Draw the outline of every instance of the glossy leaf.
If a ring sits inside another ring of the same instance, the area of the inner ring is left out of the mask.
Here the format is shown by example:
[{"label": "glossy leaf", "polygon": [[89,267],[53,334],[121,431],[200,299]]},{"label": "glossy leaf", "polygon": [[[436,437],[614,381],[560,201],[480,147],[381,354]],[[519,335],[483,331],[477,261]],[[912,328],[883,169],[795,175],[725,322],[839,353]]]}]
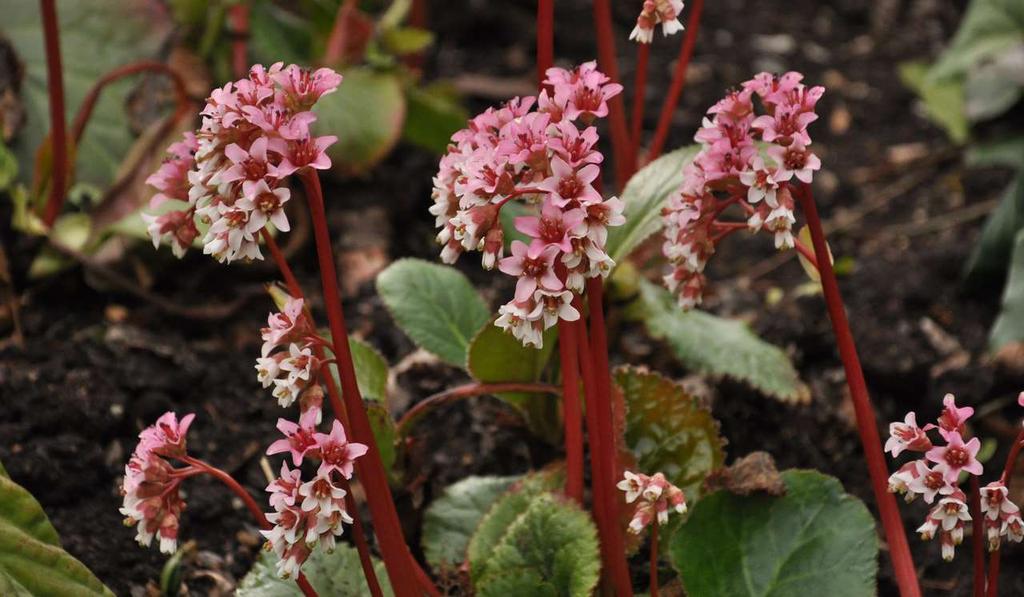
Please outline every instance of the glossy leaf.
[{"label": "glossy leaf", "polygon": [[339,140],[328,149],[328,154],[337,170],[348,173],[364,172],[374,165],[388,153],[398,141],[405,116],[406,105],[400,82],[396,75],[372,70],[367,68],[352,68],[343,72],[344,80],[336,92],[325,96],[320,99],[314,109],[318,117],[313,127],[318,135],[336,135]]},{"label": "glossy leaf", "polygon": [[84,565],[61,548],[58,535],[37,501],[23,488],[4,474],[0,476],[0,595],[56,595],[74,597],[103,596],[113,595]]},{"label": "glossy leaf", "polygon": [[442,82],[421,88],[413,87],[406,88],[406,96],[408,109],[402,133],[404,140],[439,154],[445,152],[453,133],[466,126],[468,116],[466,111],[459,102],[455,90]]},{"label": "glossy leaf", "polygon": [[485,568],[474,583],[480,597],[501,597],[519,595],[543,595],[573,597],[585,597],[591,595],[599,579],[600,559],[596,528],[589,514],[568,498],[550,493],[544,493],[534,498],[524,512],[512,523],[485,563]]},{"label": "glossy leaf", "polygon": [[757,337],[744,322],[718,317],[699,310],[682,311],[668,291],[645,280],[639,280],[640,296],[631,307],[631,314],[642,321],[651,336],[667,343],[684,365],[700,373],[727,376],[746,383],[765,394],[785,402],[806,402],[810,400],[809,389],[801,381],[788,356],[782,350]]},{"label": "glossy leaf", "polygon": [[490,313],[483,300],[463,274],[454,268],[416,259],[403,259],[393,263],[377,277],[377,290],[394,319],[402,329],[416,344],[454,366],[465,367],[471,339],[482,326],[489,321]]},{"label": "glossy leaf", "polygon": [[622,391],[626,407],[625,443],[635,457],[639,471],[648,474],[662,472],[674,484],[683,489],[689,500],[696,500],[706,475],[724,464],[723,441],[719,434],[719,426],[706,405],[686,392],[680,385],[656,373],[635,367],[620,367],[614,371],[614,380]]},{"label": "glossy leaf", "polygon": [[426,560],[436,568],[455,568],[464,561],[470,540],[480,521],[496,502],[521,475],[500,477],[494,476],[485,477],[472,476],[457,482],[446,488],[443,494],[432,502],[425,512],[421,541]]},{"label": "glossy leaf", "polygon": [[[364,578],[357,550],[346,543],[339,541],[334,552],[329,554],[318,547],[313,552],[302,568],[307,579],[319,595],[337,597],[370,597],[371,594]],[[236,593],[237,597],[302,597],[303,594],[294,580],[284,580],[277,577],[275,570],[277,556],[270,552],[262,552],[251,570],[241,582]],[[382,563],[374,557],[374,568],[383,592],[387,596],[393,595],[386,571]]]},{"label": "glossy leaf", "polygon": [[356,373],[357,382],[361,394],[364,399],[382,403],[386,403],[388,373],[389,369],[384,357],[370,344],[354,337],[349,336],[349,345]]},{"label": "glossy leaf", "polygon": [[624,212],[627,221],[621,226],[610,228],[605,250],[616,262],[620,262],[645,240],[662,228],[661,211],[670,195],[678,189],[683,181],[683,168],[695,157],[699,150],[699,146],[693,145],[677,149],[658,158],[638,171],[627,183],[620,198],[625,203]]},{"label": "glossy leaf", "polygon": [[738,496],[722,490],[707,496],[694,506],[689,516],[672,538],[670,557],[691,597],[729,596],[734,597],[784,597],[798,595],[827,595],[831,597],[869,597],[876,594],[878,542],[873,518],[862,502],[845,493],[837,480],[814,471],[790,470],[781,473],[788,492],[785,496],[777,497],[761,494]]}]

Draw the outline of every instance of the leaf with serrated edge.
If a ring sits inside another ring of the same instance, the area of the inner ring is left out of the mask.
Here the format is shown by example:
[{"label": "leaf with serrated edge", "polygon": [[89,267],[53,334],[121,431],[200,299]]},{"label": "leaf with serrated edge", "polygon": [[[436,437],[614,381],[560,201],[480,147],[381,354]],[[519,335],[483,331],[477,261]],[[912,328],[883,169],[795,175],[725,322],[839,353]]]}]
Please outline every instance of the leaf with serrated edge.
[{"label": "leaf with serrated edge", "polygon": [[788,491],[784,497],[761,495],[739,496],[720,491],[707,496],[694,506],[685,522],[673,536],[670,553],[671,561],[680,574],[689,597],[781,597],[801,595],[827,595],[831,597],[869,597],[876,594],[878,542],[874,520],[862,502],[844,492],[838,480],[815,471],[789,470],[781,474]]},{"label": "leaf with serrated edge", "polygon": [[[370,592],[364,577],[357,550],[346,543],[339,542],[334,552],[329,554],[317,546],[301,569],[319,595],[335,597],[371,597]],[[236,597],[301,597],[303,594],[294,580],[285,580],[278,578],[275,572],[277,557],[273,552],[263,552],[239,586]],[[393,592],[383,563],[373,557],[373,565],[384,595],[391,597]]]},{"label": "leaf with serrated edge", "polygon": [[781,349],[764,341],[755,335],[745,323],[719,317],[697,310],[685,311],[679,308],[668,291],[642,279],[639,284],[640,296],[631,307],[632,315],[643,321],[649,334],[656,339],[665,341],[684,365],[700,373],[727,376],[746,383],[758,390],[781,401],[791,403],[804,403],[810,400],[810,390],[801,381],[789,358]]},{"label": "leaf with serrated edge", "polygon": [[693,145],[677,149],[658,158],[637,172],[627,183],[620,198],[624,203],[624,214],[626,221],[623,225],[610,228],[606,245],[606,251],[617,263],[626,257],[646,239],[661,229],[661,211],[670,195],[678,189],[683,181],[683,168],[698,152],[701,147]]},{"label": "leaf with serrated edge", "polygon": [[425,511],[421,542],[426,559],[434,568],[455,567],[464,560],[469,541],[480,521],[493,505],[520,476],[472,476],[448,486],[440,497],[434,500]]},{"label": "leaf with serrated edge", "polygon": [[639,470],[645,474],[664,473],[667,479],[685,492],[688,500],[696,500],[705,477],[724,463],[723,441],[719,434],[719,426],[707,407],[699,400],[690,395],[678,384],[656,373],[638,367],[619,367],[614,372],[614,381],[621,388],[627,410],[625,438],[627,445],[636,458]]},{"label": "leaf with serrated edge", "polygon": [[378,293],[399,326],[416,344],[454,366],[465,367],[470,340],[490,318],[490,313],[485,303],[466,277],[453,267],[440,265],[417,259],[406,258],[396,261],[378,275],[376,282]]}]

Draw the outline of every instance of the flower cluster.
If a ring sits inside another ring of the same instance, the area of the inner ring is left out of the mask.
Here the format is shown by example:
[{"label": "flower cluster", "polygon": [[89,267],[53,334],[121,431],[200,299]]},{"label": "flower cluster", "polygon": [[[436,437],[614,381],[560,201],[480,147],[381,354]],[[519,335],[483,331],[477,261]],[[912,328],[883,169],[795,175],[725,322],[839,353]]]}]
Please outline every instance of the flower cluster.
[{"label": "flower cluster", "polygon": [[319,98],[336,90],[342,76],[327,68],[310,71],[295,65],[277,63],[267,69],[259,65],[252,67],[248,76],[213,91],[202,111],[202,127],[194,133],[186,133],[183,140],[170,146],[167,160],[146,182],[158,190],[150,205],[153,210],[170,201],[174,208],[159,215],[144,214],[155,247],[166,240],[176,256],[182,256],[204,229],[204,252],[223,262],[241,259],[262,259],[256,235],[270,222],[279,231],[289,231],[289,223],[283,209],[290,196],[286,178],[303,168],[327,169],[331,163],[324,150],[338,139],[333,136],[313,136],[309,127],[316,118],[311,109]]},{"label": "flower cluster", "polygon": [[[464,250],[481,250],[485,269],[497,266],[502,272],[518,278],[514,299],[502,307],[497,324],[528,345],[542,346],[542,332],[560,320],[577,320],[580,314],[572,305],[573,291],[582,291],[586,278],[608,275],[614,263],[605,250],[608,227],[624,224],[623,203],[616,198],[604,200],[595,187],[603,157],[597,149],[598,133],[589,123],[608,114],[608,100],[623,90],[588,62],[571,71],[553,67],[547,71],[546,88],[536,97],[516,98],[499,108],[491,108],[471,119],[467,128],[455,133],[434,179],[432,213],[440,230],[437,239],[443,245],[442,260],[452,264]],[[501,208],[510,200],[521,199],[534,213],[514,219],[516,229],[529,238],[529,242],[512,241],[510,256],[504,257],[504,237],[499,218]]]},{"label": "flower cluster", "polygon": [[304,309],[304,300],[288,297],[281,312],[269,314],[267,327],[261,330],[263,342],[261,354],[256,363],[257,377],[265,389],[274,386],[273,395],[281,407],[288,407],[306,391],[319,392],[317,382],[321,361],[313,353],[312,348],[318,337]]},{"label": "flower cluster", "polygon": [[618,483],[617,487],[625,493],[626,503],[633,503],[639,500],[629,525],[630,532],[638,534],[656,519],[659,525],[665,525],[668,521],[670,510],[682,514],[687,511],[686,501],[682,490],[670,483],[661,472],[657,473],[652,476],[625,471],[623,480]]},{"label": "flower cluster", "polygon": [[[960,485],[960,474],[980,476],[984,469],[977,456],[981,444],[979,438],[963,439],[966,424],[975,411],[970,407],[957,407],[954,396],[948,393],[944,399],[943,409],[935,424],[918,427],[915,413],[909,412],[903,421],[890,423],[890,436],[884,448],[895,457],[904,452],[922,453],[924,457],[907,463],[889,477],[889,492],[904,494],[908,503],[921,496],[927,504],[934,504],[918,531],[925,541],[939,535],[943,558],[948,561],[953,558],[956,546],[962,542],[964,525],[972,520],[965,494]],[[981,489],[981,507],[990,550],[998,549],[1002,536],[1018,543],[1024,536],[1024,527],[1017,507],[1008,498],[1004,480],[989,484]],[[927,433],[935,429],[943,442],[935,444]]]},{"label": "flower cluster", "polygon": [[[695,137],[702,149],[684,169],[684,182],[663,211],[665,241],[662,250],[674,269],[664,279],[668,288],[677,294],[681,307],[690,308],[700,304],[706,282],[702,272],[718,241],[738,229],[773,232],[776,248],[793,248],[794,242],[791,227],[795,221],[792,185],[796,182],[810,183],[814,172],[820,168],[820,161],[807,147],[812,143],[806,127],[818,118],[815,107],[825,88],[803,86],[801,73],[790,72],[777,77],[767,73],[759,74],[715,104],[709,111]],[[724,222],[717,218],[734,204],[746,214],[745,222]],[[760,116],[755,113],[755,96],[765,111]]]},{"label": "flower cluster", "polygon": [[664,36],[672,35],[684,29],[678,18],[682,12],[684,4],[682,0],[645,0],[640,14],[637,19],[636,25],[630,34],[629,39],[641,43],[649,44],[653,41],[655,25],[661,23]]},{"label": "flower cluster", "polygon": [[156,424],[143,430],[139,436],[139,442],[126,467],[121,489],[123,503],[120,511],[126,518],[124,524],[137,527],[136,541],[146,548],[158,534],[160,551],[170,555],[176,551],[180,516],[186,505],[179,491],[181,481],[189,475],[187,469],[175,469],[167,459],[172,458],[179,459],[186,456],[186,433],[194,418],[193,414],[186,415],[179,421],[173,412],[167,412],[158,419]]},{"label": "flower cluster", "polygon": [[[367,452],[367,446],[348,441],[342,424],[336,419],[329,434],[318,432],[316,427],[321,415],[319,407],[311,407],[304,412],[297,423],[279,418],[277,426],[285,438],[275,441],[267,450],[268,455],[283,453],[290,454],[294,469],[289,469],[287,462],[282,462],[281,475],[267,487],[273,512],[266,517],[274,526],[269,530],[261,531],[267,540],[267,546],[278,556],[277,573],[283,578],[297,576],[300,568],[318,543],[326,552],[334,551],[336,538],[343,533],[343,523],[353,523],[345,504],[346,491],[342,488],[344,481],[353,477],[353,461]],[[303,481],[300,467],[304,460],[320,461],[316,473],[310,481]]]}]

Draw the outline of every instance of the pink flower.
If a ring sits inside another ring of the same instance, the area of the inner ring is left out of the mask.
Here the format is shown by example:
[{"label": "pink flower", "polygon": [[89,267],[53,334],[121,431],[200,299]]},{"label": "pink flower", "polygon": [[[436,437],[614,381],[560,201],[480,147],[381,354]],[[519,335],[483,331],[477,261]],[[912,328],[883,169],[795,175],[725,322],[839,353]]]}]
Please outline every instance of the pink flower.
[{"label": "pink flower", "polygon": [[317,433],[315,437],[319,447],[322,461],[318,471],[318,475],[326,475],[333,471],[337,472],[347,479],[353,475],[353,463],[355,459],[363,455],[369,450],[365,444],[348,442],[343,426],[339,421],[335,420],[330,434]]},{"label": "pink flower", "polygon": [[518,231],[533,238],[532,246],[545,247],[549,245],[553,245],[563,252],[571,252],[572,246],[570,234],[576,231],[585,220],[587,214],[581,209],[572,209],[564,211],[549,198],[544,201],[540,217],[528,216],[515,218],[515,226]]},{"label": "pink flower", "polygon": [[286,187],[270,188],[266,181],[261,180],[249,187],[249,193],[238,202],[238,207],[242,210],[249,212],[248,220],[246,224],[246,231],[254,234],[264,228],[268,222],[272,223],[276,229],[282,232],[290,231],[290,225],[284,210],[284,205],[290,198],[290,190]]},{"label": "pink flower", "polygon": [[971,474],[979,475],[983,472],[983,467],[976,457],[981,444],[980,440],[975,437],[965,443],[959,432],[955,431],[947,431],[943,428],[942,433],[944,439],[948,442],[946,446],[935,446],[926,452],[925,457],[930,461],[937,463],[936,469],[942,472],[948,482],[955,483],[961,471],[965,471]]},{"label": "pink flower", "polygon": [[605,117],[608,113],[607,101],[622,91],[622,86],[616,83],[612,83],[608,77],[596,69],[596,62],[591,61],[580,65],[576,70],[570,72],[557,67],[549,68],[546,74],[547,78],[545,84],[553,86],[555,102],[565,105],[564,119],[573,120],[582,117],[586,120],[596,117]]},{"label": "pink flower", "polygon": [[925,452],[931,449],[932,445],[925,431],[917,426],[915,412],[908,412],[903,423],[897,422],[890,423],[890,436],[885,445],[885,450],[891,453],[894,458],[905,450]]},{"label": "pink flower", "polygon": [[574,200],[583,205],[599,202],[603,199],[592,185],[600,174],[600,168],[594,164],[588,164],[577,170],[556,155],[551,160],[552,175],[538,184],[537,188],[548,191],[552,200],[557,207],[564,207]]},{"label": "pink flower", "polygon": [[810,137],[806,130],[807,126],[818,118],[817,113],[801,111],[798,107],[784,106],[778,106],[773,115],[765,115],[757,117],[751,124],[752,128],[761,129],[763,141],[772,142],[778,141],[782,145],[797,142],[807,146],[811,143]]},{"label": "pink flower", "polygon": [[779,182],[788,182],[795,176],[799,181],[809,184],[812,180],[814,172],[820,169],[821,165],[820,159],[812,153],[801,142],[795,141],[786,147],[778,146],[772,146],[767,149],[768,154],[778,166],[778,170],[775,172],[774,179]]},{"label": "pink flower", "polygon": [[151,452],[166,456],[180,457],[186,454],[186,434],[195,416],[194,414],[185,415],[179,422],[175,413],[169,411],[160,417],[154,425],[143,430],[139,436],[140,440],[139,449],[147,452]]},{"label": "pink flower", "polygon": [[169,200],[188,201],[188,171],[195,166],[195,153],[198,149],[198,143],[195,136],[192,132],[186,132],[183,136],[183,140],[173,144],[167,150],[169,156],[155,173],[148,177],[145,182],[159,191],[152,199],[150,203],[150,208],[155,208]]},{"label": "pink flower", "polygon": [[305,318],[304,309],[304,300],[289,297],[280,313],[271,313],[268,317],[268,327],[261,329],[261,335],[264,342],[261,353],[265,358],[271,351],[287,342],[301,340],[311,332],[310,325]]},{"label": "pink flower", "polygon": [[603,155],[594,149],[598,140],[597,128],[591,126],[581,132],[574,124],[568,121],[562,121],[556,125],[561,136],[550,139],[549,146],[558,156],[574,168],[589,164],[600,164],[603,160]]},{"label": "pink flower", "polygon": [[270,74],[270,78],[279,85],[288,97],[289,101],[305,109],[309,108],[323,96],[334,92],[342,82],[342,76],[329,68],[320,68],[314,71],[294,65],[290,65],[278,71]]},{"label": "pink flower", "polygon": [[269,163],[267,153],[268,139],[261,136],[253,142],[248,150],[242,149],[238,144],[232,143],[225,148],[224,152],[233,165],[219,174],[218,181],[225,183],[235,182],[241,180],[243,193],[246,197],[256,193],[256,185],[261,182],[265,188],[267,177],[278,178],[276,167]]},{"label": "pink flower", "polygon": [[910,490],[910,484],[919,476],[918,461],[913,461],[905,464],[897,471],[891,474],[888,480],[888,492],[895,493],[905,494],[905,499],[908,503],[914,500],[918,494]]},{"label": "pink flower", "polygon": [[662,472],[656,473],[652,476],[633,473],[626,471],[624,480],[620,481],[616,487],[626,492],[626,503],[633,503],[639,499],[629,526],[630,533],[638,534],[652,522],[656,519],[659,525],[667,524],[670,512],[685,513],[687,509],[685,497],[682,491],[667,480]]},{"label": "pink flower", "polygon": [[515,298],[517,302],[524,302],[532,297],[535,290],[539,288],[551,291],[561,290],[563,286],[554,269],[554,260],[558,253],[558,246],[528,246],[522,242],[517,240],[512,242],[511,249],[512,255],[503,259],[499,263],[499,270],[507,274],[519,277],[516,287]]},{"label": "pink flower", "polygon": [[951,496],[941,499],[937,505],[932,508],[927,517],[925,522],[918,530],[924,540],[929,540],[939,533],[943,559],[950,562],[954,556],[955,546],[962,542],[964,525],[971,520],[964,494],[958,490]]},{"label": "pink flower", "polygon": [[955,488],[938,467],[931,470],[923,460],[918,460],[913,462],[916,470],[916,474],[908,485],[909,491],[922,495],[927,503],[932,503],[937,495],[949,495],[953,493]]},{"label": "pink flower", "polygon": [[170,243],[174,256],[181,258],[192,244],[199,233],[194,221],[192,211],[171,211],[164,214],[157,216],[144,213],[140,215],[147,224],[147,231],[153,240],[154,248],[158,248],[161,242],[166,241]]},{"label": "pink flower", "polygon": [[946,394],[943,401],[944,408],[938,419],[939,428],[946,431],[955,431],[959,433],[963,433],[966,421],[973,415],[974,411],[973,407],[968,407],[958,408],[955,403],[955,398],[953,394]]},{"label": "pink flower", "polygon": [[186,505],[180,494],[179,489],[181,478],[170,476],[174,468],[158,455],[136,453],[125,467],[125,478],[122,485],[123,503],[119,511],[126,517],[125,523],[137,529],[136,540],[143,547],[150,546],[154,538],[159,536],[159,548],[162,553],[171,554],[176,552],[180,517]]},{"label": "pink flower", "polygon": [[311,452],[315,452],[319,445],[316,438],[316,427],[321,412],[319,408],[309,408],[301,415],[298,423],[279,418],[277,422],[277,429],[286,437],[273,442],[267,449],[265,454],[270,455],[285,452],[290,453],[294,467],[300,466],[304,457]]},{"label": "pink flower", "polygon": [[276,148],[280,148],[283,158],[278,168],[279,172],[282,176],[287,176],[305,167],[309,167],[320,170],[325,170],[331,168],[331,161],[325,150],[337,141],[337,137],[332,135],[313,137],[307,136],[290,142],[276,144]]}]

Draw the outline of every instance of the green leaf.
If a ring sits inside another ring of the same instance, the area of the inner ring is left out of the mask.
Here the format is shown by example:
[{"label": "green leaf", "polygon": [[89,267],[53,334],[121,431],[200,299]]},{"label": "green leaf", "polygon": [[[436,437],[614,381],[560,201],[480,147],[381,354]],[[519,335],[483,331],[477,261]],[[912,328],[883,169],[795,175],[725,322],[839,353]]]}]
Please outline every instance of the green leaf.
[{"label": "green leaf", "polygon": [[387,154],[398,141],[405,116],[406,106],[401,84],[397,76],[393,74],[373,71],[367,68],[352,68],[344,71],[344,79],[337,91],[320,99],[314,109],[318,117],[313,127],[318,135],[336,135],[339,140],[328,149],[328,154],[337,170],[348,173],[359,173],[368,170]]},{"label": "green leaf", "polygon": [[385,470],[391,472],[397,459],[398,446],[397,441],[397,426],[388,409],[383,403],[375,402],[367,402],[365,406],[373,434],[378,447]]},{"label": "green leaf", "polygon": [[[307,579],[319,595],[335,597],[371,597],[364,577],[357,550],[346,543],[339,542],[334,552],[329,554],[317,547],[302,567]],[[285,580],[278,578],[275,572],[277,556],[271,552],[262,552],[250,572],[244,577],[236,593],[237,597],[299,597],[303,595],[294,580]],[[373,557],[374,569],[384,594],[388,596],[393,595],[387,574],[382,562]]]},{"label": "green leaf", "polygon": [[776,497],[759,494],[743,497],[720,491],[706,497],[695,505],[686,521],[675,534],[671,542],[670,556],[690,597],[730,596],[735,597],[784,597],[798,595],[827,595],[831,597],[868,597],[876,595],[878,542],[873,518],[862,502],[844,493],[838,480],[813,471],[790,470],[781,473],[788,492],[785,496]]},{"label": "green leaf", "polygon": [[1000,312],[990,333],[989,348],[994,351],[1011,342],[1024,342],[1024,229],[1017,233],[1011,259],[1009,274],[1003,294]]},{"label": "green leaf", "polygon": [[492,476],[486,477],[472,476],[457,482],[446,488],[443,494],[432,502],[424,514],[421,542],[426,559],[434,568],[456,567],[464,561],[470,540],[480,521],[493,505],[521,475],[501,477]]},{"label": "green leaf", "polygon": [[680,385],[656,373],[634,367],[618,367],[614,373],[614,380],[622,391],[626,407],[625,442],[637,460],[638,469],[645,474],[664,473],[666,478],[685,492],[689,500],[697,500],[703,480],[711,471],[722,466],[724,462],[723,441],[719,434],[719,426],[705,404],[687,393]]},{"label": "green leaf", "polygon": [[547,493],[535,497],[524,512],[511,524],[485,564],[485,570],[474,584],[480,597],[495,597],[537,595],[584,597],[591,595],[599,579],[600,561],[596,527],[588,514],[574,502],[562,496]]},{"label": "green leaf", "polygon": [[483,300],[463,274],[454,268],[416,259],[400,259],[378,275],[376,282],[378,293],[400,327],[416,344],[454,366],[465,368],[470,341],[476,332],[489,321],[490,313]]},{"label": "green leaf", "polygon": [[[556,344],[557,328],[550,328],[543,334],[543,347],[539,349],[524,346],[510,334],[499,328],[490,321],[471,339],[468,355],[468,372],[478,381],[486,383],[511,382],[538,382],[551,359]],[[495,395],[521,411],[530,428],[544,438],[553,440],[559,438],[561,432],[558,401],[552,394],[508,392]]]},{"label": "green leaf", "polygon": [[785,402],[806,402],[810,400],[810,390],[801,381],[788,356],[779,348],[764,341],[755,335],[745,323],[719,317],[697,310],[685,311],[679,308],[669,292],[645,280],[640,280],[640,297],[631,307],[631,314],[641,320],[652,337],[666,341],[677,357],[689,368],[704,374],[724,375],[743,382],[772,397]]},{"label": "green leaf", "polygon": [[1007,111],[1019,101],[1024,93],[1024,42],[1013,48],[1000,53],[994,60],[981,63],[968,72],[965,88],[966,98],[965,111],[967,116],[973,123],[997,117]]},{"label": "green leaf", "polygon": [[421,88],[410,86],[406,91],[407,113],[402,134],[404,140],[439,154],[444,153],[454,133],[465,126],[467,121],[467,113],[460,103],[456,92],[451,86],[444,83],[435,83],[427,87]]},{"label": "green leaf", "polygon": [[[61,215],[55,223],[50,233],[50,237],[55,241],[68,248],[79,251],[84,248],[90,236],[91,226],[91,219],[87,214],[78,212]],[[36,256],[29,267],[29,278],[37,279],[49,276],[65,269],[71,262],[68,257],[49,246],[45,246]]]},{"label": "green leaf", "polygon": [[[66,117],[69,125],[82,101],[96,80],[114,68],[134,61],[156,57],[172,27],[163,8],[147,0],[94,0],[87,2],[60,2],[57,8],[60,30],[65,93]],[[38,3],[15,0],[0,0],[4,34],[12,43],[25,67],[25,79],[22,91],[27,120],[14,145],[19,163],[23,164],[22,177],[31,175],[36,152],[50,128],[45,55]],[[106,87],[98,102],[76,155],[75,179],[104,186],[111,181],[133,141],[125,106],[135,81],[127,80]]]},{"label": "green leaf", "polygon": [[499,212],[499,217],[502,228],[506,251],[514,240],[519,240],[529,245],[531,238],[515,228],[515,218],[523,216],[532,215],[537,208],[518,201],[511,201],[503,206]]},{"label": "green leaf", "polygon": [[428,30],[412,27],[395,27],[381,32],[380,41],[384,48],[391,53],[398,56],[413,54],[425,50],[434,42],[434,34]]},{"label": "green leaf", "polygon": [[965,270],[966,281],[970,285],[983,285],[987,282],[1003,280],[1014,249],[1015,236],[1024,225],[1024,174],[1018,173],[1006,188],[999,203],[986,221],[978,241],[973,250]]},{"label": "green leaf", "polygon": [[962,143],[967,140],[969,124],[966,113],[963,81],[956,79],[934,79],[929,76],[929,67],[921,62],[908,62],[899,65],[899,75],[905,85],[919,95],[926,113],[930,119],[945,129],[950,139],[956,143]]},{"label": "green leaf", "polygon": [[626,221],[622,226],[610,228],[605,249],[618,264],[646,239],[661,229],[661,210],[670,195],[678,189],[683,181],[683,169],[696,155],[701,147],[692,145],[677,149],[658,158],[640,170],[627,182],[620,198],[625,203],[624,214]]},{"label": "green leaf", "polygon": [[3,474],[0,478],[0,595],[56,595],[74,597],[82,597],[98,595],[113,595],[84,565],[61,548],[58,535],[37,501],[23,488]]},{"label": "green leaf", "polygon": [[[364,399],[385,403],[387,392],[387,384],[389,368],[385,360],[373,346],[362,340],[349,336],[349,344],[355,368],[358,387]],[[332,368],[333,372],[337,368]]]},{"label": "green leaf", "polygon": [[487,513],[481,520],[469,542],[466,553],[470,566],[471,575],[475,580],[484,572],[493,551],[500,542],[511,525],[527,510],[534,499],[541,494],[558,489],[564,482],[564,468],[549,469],[529,474],[496,501]]},{"label": "green leaf", "polygon": [[972,0],[950,45],[929,73],[929,78],[936,80],[963,76],[981,61],[998,55],[1006,49],[1024,41],[1024,5],[1018,0]]},{"label": "green leaf", "polygon": [[0,191],[4,191],[8,190],[17,178],[19,167],[17,158],[8,146],[0,139]]},{"label": "green leaf", "polygon": [[982,143],[972,144],[966,153],[965,158],[968,165],[973,167],[982,166],[1004,166],[1016,169],[1024,169],[1024,135],[1013,135]]}]

